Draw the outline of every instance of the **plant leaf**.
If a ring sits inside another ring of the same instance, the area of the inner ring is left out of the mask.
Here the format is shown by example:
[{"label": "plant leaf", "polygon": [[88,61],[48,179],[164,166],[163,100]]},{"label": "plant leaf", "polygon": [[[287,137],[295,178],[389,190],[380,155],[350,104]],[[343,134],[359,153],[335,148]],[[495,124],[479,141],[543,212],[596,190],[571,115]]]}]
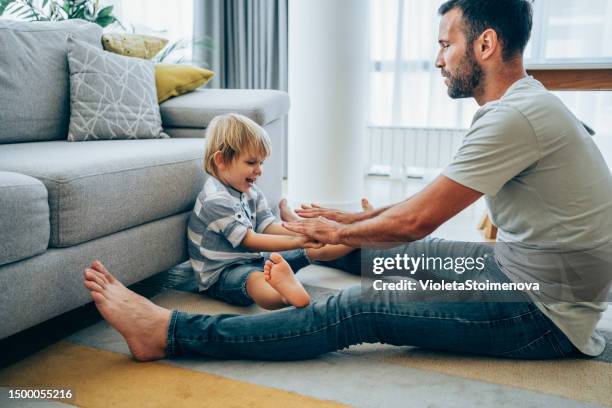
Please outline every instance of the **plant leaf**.
[{"label": "plant leaf", "polygon": [[95,23],[101,26],[101,27],[105,27],[115,22],[117,20],[113,17],[111,16],[107,16],[105,17],[100,17],[96,18]]},{"label": "plant leaf", "polygon": [[10,4],[15,2],[17,0],[0,0],[0,15],[2,15],[6,9]]},{"label": "plant leaf", "polygon": [[108,6],[101,9],[98,14],[98,17],[106,17],[111,16],[113,10],[113,6],[111,5],[112,6]]}]

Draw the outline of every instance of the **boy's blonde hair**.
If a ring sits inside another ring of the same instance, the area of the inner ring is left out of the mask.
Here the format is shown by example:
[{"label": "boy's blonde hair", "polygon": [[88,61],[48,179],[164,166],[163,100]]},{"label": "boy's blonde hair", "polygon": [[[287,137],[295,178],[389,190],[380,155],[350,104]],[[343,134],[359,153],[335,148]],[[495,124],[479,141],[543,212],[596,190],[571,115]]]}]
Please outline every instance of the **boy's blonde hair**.
[{"label": "boy's blonde hair", "polygon": [[264,129],[252,120],[242,115],[231,113],[229,114],[219,115],[212,119],[206,131],[206,137],[207,141],[204,162],[205,169],[208,173],[218,177],[217,166],[215,165],[214,156],[217,151],[220,151],[223,163],[230,163],[244,153],[253,154],[260,158],[265,159],[270,155],[271,149],[271,143],[269,137]]}]

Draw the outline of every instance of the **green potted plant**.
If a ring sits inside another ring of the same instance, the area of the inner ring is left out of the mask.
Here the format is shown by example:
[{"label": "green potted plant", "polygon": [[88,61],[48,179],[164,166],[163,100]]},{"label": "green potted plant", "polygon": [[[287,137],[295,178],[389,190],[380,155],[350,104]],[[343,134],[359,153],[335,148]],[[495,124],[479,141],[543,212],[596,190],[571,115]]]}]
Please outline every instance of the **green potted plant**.
[{"label": "green potted plant", "polygon": [[111,24],[116,23],[123,27],[119,21],[113,14],[113,6],[100,7],[99,0],[42,0],[41,6],[36,5],[40,3],[33,0],[0,0],[0,15],[9,14],[30,21],[57,21],[69,19],[82,19],[99,25],[105,27]]}]

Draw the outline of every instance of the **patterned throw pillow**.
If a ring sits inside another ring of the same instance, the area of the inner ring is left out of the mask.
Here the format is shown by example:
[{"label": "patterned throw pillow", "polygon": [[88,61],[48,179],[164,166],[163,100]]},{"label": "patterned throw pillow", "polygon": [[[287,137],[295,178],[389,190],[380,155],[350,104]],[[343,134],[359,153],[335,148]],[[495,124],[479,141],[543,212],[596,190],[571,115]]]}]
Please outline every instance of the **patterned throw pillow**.
[{"label": "patterned throw pillow", "polygon": [[70,120],[68,141],[164,138],[168,137],[162,130],[160,113],[157,98],[153,63],[146,60],[122,56],[104,51],[69,36],[68,41],[68,60],[70,75]]},{"label": "patterned throw pillow", "polygon": [[105,50],[122,55],[147,59],[151,59],[163,49],[167,44],[168,40],[157,37],[145,35],[117,33],[107,33],[102,36],[102,44]]}]

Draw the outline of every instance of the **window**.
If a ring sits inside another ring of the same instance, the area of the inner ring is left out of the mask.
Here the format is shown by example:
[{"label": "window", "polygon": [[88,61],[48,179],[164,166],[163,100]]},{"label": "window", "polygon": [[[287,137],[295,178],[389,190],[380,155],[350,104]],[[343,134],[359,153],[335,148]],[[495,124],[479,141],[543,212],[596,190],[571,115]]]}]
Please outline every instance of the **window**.
[{"label": "window", "polygon": [[[174,0],[170,2],[163,0],[102,0],[101,3],[115,6],[115,14],[123,24],[128,32],[134,32],[144,34],[158,35],[173,41],[180,40],[191,40],[193,33],[193,0]],[[117,27],[112,27],[106,31],[117,31]]]},{"label": "window", "polygon": [[[128,32],[157,34],[170,40],[191,39],[193,31],[193,0],[174,0],[170,3],[164,0],[99,0],[100,8],[110,5],[114,6],[113,14],[121,21]],[[18,14],[12,15],[6,13],[0,18],[23,20]],[[104,31],[122,31],[121,27],[117,25],[111,25]],[[34,4],[38,7],[42,6],[43,0],[34,0]]]},{"label": "window", "polygon": [[[193,0],[174,0],[170,3],[163,0],[108,0],[103,3],[114,5],[115,14],[127,31],[132,33],[147,34],[161,37],[180,44],[163,62],[170,62],[189,61],[192,57],[191,41],[193,36]],[[118,27],[107,27],[106,32],[117,31]]]},{"label": "window", "polygon": [[[472,100],[452,100],[448,97],[438,69],[434,65],[438,48],[437,41],[439,18],[436,11],[443,0],[370,0],[370,124],[377,126],[397,126],[451,128],[468,128],[478,105]],[[536,0],[534,4],[534,26],[531,40],[525,53],[527,66],[550,65],[570,67],[578,65],[612,67],[612,0],[592,0],[587,3],[573,0]],[[596,129],[600,142],[604,136],[612,141],[612,92],[559,92],[557,93],[578,116]],[[612,142],[609,149],[612,153]]]},{"label": "window", "polygon": [[584,2],[572,0],[545,0],[534,2],[534,28],[530,45],[526,53],[526,61],[527,65],[546,64],[566,65],[579,64],[587,64],[591,65],[612,63],[612,48],[609,44],[612,40],[612,0],[590,0],[586,8]]}]

